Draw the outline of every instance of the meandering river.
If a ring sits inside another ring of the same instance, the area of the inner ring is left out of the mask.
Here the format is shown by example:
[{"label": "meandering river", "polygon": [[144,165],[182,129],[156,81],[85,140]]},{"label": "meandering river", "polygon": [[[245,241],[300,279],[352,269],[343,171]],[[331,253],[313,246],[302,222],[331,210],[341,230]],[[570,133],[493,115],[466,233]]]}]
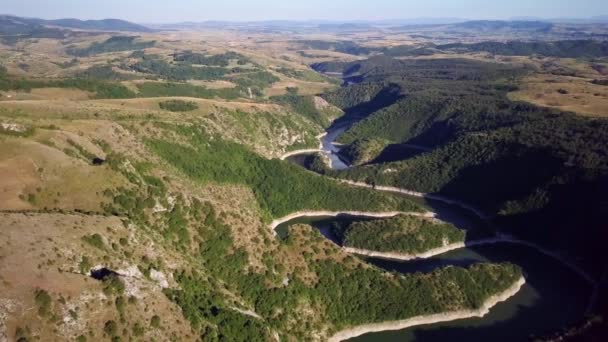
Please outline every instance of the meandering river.
[{"label": "meandering river", "polygon": [[[447,340],[484,341],[517,341],[526,340],[531,336],[554,332],[583,318],[587,309],[594,289],[592,283],[569,265],[558,259],[531,246],[505,242],[488,245],[466,247],[430,258],[407,261],[391,261],[374,258],[364,258],[368,262],[388,271],[401,273],[428,272],[447,265],[467,266],[479,262],[511,262],[522,267],[527,282],[517,294],[505,302],[499,303],[484,318],[472,318],[455,321],[408,328],[403,330],[372,333],[353,338],[349,341],[443,341]],[[474,213],[460,206],[437,200],[402,195],[436,213],[437,217],[467,231],[467,240],[473,240],[495,234],[490,226]],[[301,217],[285,222],[275,228],[279,236],[286,235],[289,226],[296,223],[306,223],[318,228],[324,236],[338,244],[330,229],[332,222],[371,219],[349,216],[339,217]],[[331,127],[321,141],[322,152],[328,156],[333,169],[344,169],[349,167],[335,154],[340,148],[334,145],[335,139],[349,127],[343,123],[340,127]],[[301,162],[301,156],[296,155],[287,159],[297,163]]]}]

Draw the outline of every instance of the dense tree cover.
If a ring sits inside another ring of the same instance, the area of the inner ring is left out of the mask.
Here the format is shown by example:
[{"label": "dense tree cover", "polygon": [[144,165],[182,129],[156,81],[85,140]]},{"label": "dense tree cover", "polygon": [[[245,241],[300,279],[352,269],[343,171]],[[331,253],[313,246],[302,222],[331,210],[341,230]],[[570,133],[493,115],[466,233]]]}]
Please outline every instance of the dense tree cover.
[{"label": "dense tree cover", "polygon": [[596,40],[563,40],[565,41],[543,42],[534,42],[510,41],[505,43],[501,42],[484,42],[472,44],[456,43],[436,46],[438,49],[445,50],[484,51],[499,55],[516,56],[527,56],[536,54],[539,55],[566,58],[595,57],[601,57],[608,56],[608,42]]},{"label": "dense tree cover", "polygon": [[[114,71],[112,65],[96,65],[80,72],[75,75],[79,78],[100,80],[119,81],[134,79],[136,77],[125,73],[121,73]],[[68,64],[72,64],[70,61]],[[78,62],[75,63],[78,64]]]},{"label": "dense tree cover", "polygon": [[345,88],[341,88],[323,95],[327,101],[344,110],[345,115],[339,120],[348,121],[365,118],[368,115],[394,102],[398,99],[402,97],[401,92],[401,87],[395,84],[380,82],[365,82],[357,84]]},{"label": "dense tree cover", "polygon": [[[430,276],[420,277],[420,273],[391,279],[377,277],[377,271],[373,269],[358,268],[356,272],[348,272],[338,265],[327,261],[318,263],[316,270],[321,279],[317,285],[317,291],[324,296],[320,302],[326,305],[329,317],[340,327],[365,323],[396,320],[423,314],[437,313],[448,310],[452,305],[468,309],[479,307],[491,294],[503,291],[510,286],[520,277],[521,271],[517,266],[510,264],[479,264],[471,266],[468,270],[455,267],[449,267],[434,271]],[[451,282],[459,284],[460,291],[455,291],[444,285]],[[361,287],[367,291],[358,291]]]},{"label": "dense tree cover", "polygon": [[[505,95],[510,86],[502,81],[502,72],[489,71],[490,75],[474,77],[480,81],[463,80],[459,77],[437,80],[437,74],[422,71],[424,77],[412,80],[420,70],[412,70],[407,79],[400,83],[405,96],[374,112],[367,118],[357,123],[340,138],[340,142],[353,143],[346,151],[352,150],[357,154],[364,139],[380,138],[392,143],[410,142],[430,147],[441,147],[432,152],[410,160],[346,172],[353,177],[381,184],[388,184],[429,192],[443,192],[490,206],[500,206],[507,201],[526,198],[548,183],[558,183],[571,178],[572,170],[578,169],[583,180],[594,173],[605,174],[608,170],[604,157],[608,154],[604,142],[608,137],[603,137],[607,123],[603,120],[593,120],[523,104],[510,102]],[[477,72],[483,73],[487,68],[482,65]],[[447,75],[458,71],[447,71],[439,74]],[[388,169],[399,170],[389,173],[382,171]],[[392,81],[398,76],[391,76]]]},{"label": "dense tree cover", "polygon": [[184,62],[190,64],[204,65],[213,66],[225,67],[229,66],[231,61],[236,61],[236,65],[244,65],[252,62],[249,58],[235,52],[230,51],[222,54],[212,55],[205,55],[197,53],[193,53],[192,51],[185,51],[183,52],[175,53],[173,57],[174,61],[179,62]]},{"label": "dense tree cover", "polygon": [[[394,151],[390,162],[358,167],[343,172],[323,171],[336,177],[345,177],[375,184],[390,185],[425,192],[435,192],[470,202],[493,213],[501,213],[499,220],[521,235],[591,256],[589,236],[599,236],[606,215],[600,204],[608,185],[608,120],[588,118],[522,103],[511,102],[505,95],[514,88],[518,78],[524,71],[510,67],[476,62],[418,61],[418,65],[378,59],[379,65],[375,68],[371,60],[331,66],[340,70],[352,70],[348,75],[361,75],[360,83],[327,95],[327,99],[335,103],[371,103],[374,97],[364,96],[357,101],[343,95],[352,87],[356,93],[366,94],[358,88],[368,87],[377,93],[377,88],[390,82],[399,86],[401,95],[382,105],[375,105],[357,116],[366,118],[358,122],[341,137],[339,141],[349,143],[345,151],[354,156],[360,153],[366,139],[381,139],[388,144],[414,144],[433,149],[413,156],[409,153]],[[573,232],[578,222],[585,222],[586,236]],[[554,227],[550,235],[544,227]]]},{"label": "dense tree cover", "polygon": [[279,81],[280,79],[271,73],[267,71],[254,71],[240,74],[229,78],[228,79],[243,88],[249,88],[253,90],[257,95],[263,95],[262,90],[270,86],[274,83]]},{"label": "dense tree cover", "polygon": [[397,46],[386,48],[382,51],[385,55],[394,57],[405,56],[429,56],[434,54],[439,51],[436,48],[435,50],[433,45],[427,46],[405,45],[400,45],[402,46]]},{"label": "dense tree cover", "polygon": [[[107,206],[108,212],[123,216],[139,227],[159,232],[167,244],[181,253],[187,253],[193,261],[192,268],[174,273],[178,286],[164,291],[169,298],[179,305],[184,315],[192,324],[193,332],[204,341],[246,341],[269,340],[275,331],[288,338],[302,341],[329,324],[331,332],[353,325],[399,319],[461,308],[477,308],[490,296],[504,290],[521,276],[521,270],[512,264],[479,264],[467,268],[447,267],[428,274],[412,274],[393,276],[373,267],[366,267],[352,258],[315,260],[313,255],[307,255],[305,268],[314,274],[314,283],[303,282],[304,270],[301,266],[288,271],[282,260],[267,252],[261,257],[265,268],[261,271],[251,268],[247,252],[234,243],[233,230],[225,223],[223,214],[217,213],[211,203],[179,196],[172,207],[165,199],[167,194],[162,180],[147,175],[148,167],[137,163],[128,169],[122,167],[125,158],[110,152],[107,165],[124,174],[131,183],[129,187],[108,193],[113,202]],[[396,200],[367,191],[353,191],[279,161],[269,161],[256,156],[237,145],[224,142],[218,137],[208,137],[200,128],[160,125],[188,140],[191,147],[150,140],[149,145],[165,159],[196,179],[250,184],[257,193],[261,182],[270,184],[265,195],[279,194],[284,203],[311,203],[303,198],[310,195],[304,187],[315,189],[315,193],[328,194],[334,193],[340,197],[327,196],[327,200],[348,202],[345,207],[365,206],[367,210],[389,203],[399,204]],[[315,247],[324,239],[319,232],[311,230],[304,243]],[[160,269],[157,261],[143,260],[138,267],[147,275],[151,268]],[[108,293],[119,295],[125,286],[108,279]],[[302,319],[302,311],[315,310],[314,319]],[[235,309],[253,309],[259,318],[239,312]],[[162,204],[167,211],[150,211],[156,203]],[[411,211],[411,204],[399,202]],[[445,287],[448,282],[457,286]],[[292,324],[300,319],[303,324]],[[337,249],[326,253],[337,253]]]},{"label": "dense tree cover", "polygon": [[132,65],[129,66],[129,69],[135,71],[147,74],[152,74],[165,79],[183,81],[191,79],[198,80],[213,80],[220,79],[230,72],[229,70],[223,67],[200,66],[193,66],[192,64],[184,63],[171,64],[155,55],[144,55],[141,60]]},{"label": "dense tree cover", "polygon": [[323,72],[341,72],[345,77],[360,76],[359,81],[374,82],[390,82],[407,85],[406,91],[410,88],[421,89],[425,80],[449,81],[453,80],[468,81],[487,81],[513,77],[519,71],[508,65],[464,59],[413,59],[399,60],[388,56],[380,55],[368,59],[351,62],[326,62],[312,65],[317,70]]},{"label": "dense tree cover", "polygon": [[330,50],[347,54],[356,55],[365,55],[371,53],[372,49],[365,47],[351,41],[334,41],[312,40],[299,40],[294,42],[307,49],[322,50]]},{"label": "dense tree cover", "polygon": [[88,91],[95,93],[95,98],[133,98],[137,95],[122,84],[90,79],[78,78],[68,79],[46,80],[24,79],[11,77],[0,73],[0,90],[5,90],[30,91],[31,89],[52,87],[61,88],[73,88]]},{"label": "dense tree cover", "polygon": [[85,48],[78,48],[72,47],[67,49],[67,53],[79,57],[83,57],[95,55],[103,53],[124,51],[139,50],[152,47],[155,45],[156,41],[136,41],[136,36],[114,36],[102,42],[95,42]]},{"label": "dense tree cover", "polygon": [[402,215],[384,219],[355,221],[346,224],[336,223],[333,227],[333,231],[340,239],[343,246],[383,252],[396,252],[410,254],[420,253],[449,244],[464,241],[466,233],[450,224],[434,222],[428,219],[411,216]]},{"label": "dense tree cover", "polygon": [[167,101],[163,101],[159,102],[159,107],[164,110],[175,112],[183,112],[192,111],[198,109],[199,107],[197,103],[192,101],[174,100],[169,100]]},{"label": "dense tree cover", "polygon": [[[175,276],[180,288],[165,291],[168,297],[176,302],[204,340],[263,340],[268,337],[270,328],[286,333],[294,338],[303,339],[309,336],[311,330],[319,329],[307,321],[301,326],[292,326],[293,319],[299,317],[300,303],[307,303],[318,310],[315,314],[337,329],[359,324],[400,319],[418,315],[434,313],[456,308],[477,308],[491,295],[504,290],[520,277],[521,271],[518,267],[510,264],[478,264],[466,269],[450,267],[439,270],[427,275],[411,274],[400,277],[385,277],[377,268],[344,265],[331,259],[322,261],[309,260],[311,270],[318,278],[315,284],[306,284],[301,281],[299,271],[286,275],[291,279],[288,285],[276,287],[268,284],[282,280],[281,276],[268,272],[264,274],[248,271],[246,254],[240,249],[234,250],[232,238],[228,227],[219,220],[210,205],[198,203],[189,211],[200,218],[198,232],[201,237],[198,257],[205,268],[213,277],[202,276],[196,272],[182,272]],[[236,291],[250,304],[261,319],[239,314],[233,309],[239,304],[230,304],[218,290],[218,281],[229,285],[230,291]],[[278,270],[284,269],[279,261],[269,257],[264,259],[267,267]],[[447,282],[458,284],[457,291],[443,285]],[[286,325],[290,326],[289,331],[285,331]],[[319,234],[316,239],[323,239]]]},{"label": "dense tree cover", "polygon": [[[309,259],[309,268],[317,277],[315,284],[306,284],[301,281],[299,271],[287,275],[290,280],[288,285],[272,287],[271,282],[281,282],[282,274],[248,272],[246,253],[240,249],[235,250],[229,228],[219,220],[209,204],[196,203],[188,211],[198,219],[198,233],[201,237],[197,256],[204,267],[214,277],[204,277],[195,272],[177,274],[176,279],[180,285],[178,289],[166,290],[167,295],[178,304],[204,340],[254,340],[263,339],[269,335],[269,327],[289,334],[298,339],[304,339],[316,327],[307,322],[297,328],[290,324],[298,316],[301,303],[307,303],[318,310],[315,314],[338,329],[360,324],[407,318],[413,316],[440,312],[457,308],[470,309],[479,307],[489,296],[504,290],[515,282],[521,275],[521,270],[513,264],[476,264],[467,269],[452,267],[443,268],[430,274],[409,274],[402,277],[383,276],[379,269],[364,267],[360,264],[355,267],[343,264],[331,259],[316,261]],[[229,283],[229,288],[242,296],[265,321],[248,316],[237,314],[219,292],[217,282]],[[269,269],[282,270],[280,261],[269,257],[264,261]],[[457,290],[443,285],[447,282],[457,284]],[[317,231],[312,240],[323,239]],[[289,323],[290,330],[284,330]]]},{"label": "dense tree cover", "polygon": [[[376,111],[370,116],[354,124],[350,129],[338,138],[341,143],[351,143],[363,139],[383,139],[388,142],[395,143],[405,142],[415,138],[421,143],[434,145],[449,139],[450,131],[445,126],[451,124],[451,120],[465,113],[472,116],[480,116],[476,120],[475,125],[497,125],[509,124],[517,120],[504,115],[494,119],[486,112],[499,111],[501,106],[510,106],[506,101],[496,101],[497,96],[502,94],[501,86],[495,87],[491,85],[469,88],[466,81],[453,81],[448,83],[455,88],[450,91],[443,91],[438,83],[445,82],[428,82],[429,87],[418,91],[413,90],[406,95]],[[420,136],[432,127],[434,131],[434,135],[425,136],[425,140]],[[504,113],[509,110],[500,110]]]},{"label": "dense tree cover", "polygon": [[267,160],[247,150],[243,146],[224,141],[219,137],[209,137],[201,127],[172,127],[185,137],[189,137],[190,147],[162,140],[155,139],[148,142],[149,147],[171,164],[189,176],[202,182],[245,184],[251,187],[267,219],[281,217],[300,210],[377,210],[394,209],[407,211],[412,210],[420,210],[416,204],[395,196],[374,192],[370,190],[339,185],[333,181],[307,172],[294,165],[276,160]]},{"label": "dense tree cover", "polygon": [[325,99],[345,110],[347,116],[357,119],[365,118],[356,124],[340,137],[341,143],[351,143],[358,139],[384,139],[392,143],[404,142],[425,131],[438,121],[446,120],[461,113],[487,111],[503,106],[507,101],[497,101],[507,91],[512,89],[513,78],[523,72],[508,66],[455,59],[402,61],[384,57],[375,57],[366,61],[319,66],[320,68],[329,67],[336,70],[344,70],[346,77],[353,78],[364,75],[357,84],[324,95]]},{"label": "dense tree cover", "polygon": [[[608,138],[605,134],[608,123],[602,120],[590,121],[571,115],[540,111],[529,112],[506,112],[495,121],[491,115],[469,116],[461,119],[452,118],[450,123],[438,129],[432,128],[417,138],[418,142],[431,146],[439,145],[441,147],[412,159],[346,171],[343,175],[379,184],[387,184],[427,192],[439,192],[471,201],[492,210],[496,210],[511,201],[523,200],[531,206],[527,211],[539,209],[539,202],[530,202],[528,197],[553,185],[586,181],[605,177],[608,173],[607,152],[604,142]],[[502,128],[497,124],[504,120]]]},{"label": "dense tree cover", "polygon": [[371,162],[377,158],[387,146],[387,142],[380,139],[360,139],[362,140],[357,140],[341,149],[339,152],[340,157],[351,165],[362,165]]},{"label": "dense tree cover", "polygon": [[[306,286],[296,276],[287,287],[268,287],[263,283],[264,278],[257,274],[235,273],[230,278],[235,287],[241,289],[246,299],[255,304],[255,311],[263,317],[273,317],[266,324],[280,329],[299,314],[296,310],[299,302],[310,303],[311,307],[322,308],[315,313],[338,330],[355,325],[403,319],[414,316],[437,313],[456,308],[469,309],[478,308],[488,297],[509,287],[521,276],[521,270],[513,264],[476,264],[467,269],[455,267],[447,267],[426,275],[414,274],[397,277],[383,277],[378,269],[359,266],[351,269],[332,260],[320,260],[311,266],[318,278],[315,286]],[[170,291],[169,296],[181,306],[184,313],[202,332],[203,338],[213,340],[231,337],[240,340],[238,335],[249,336],[254,340],[265,337],[266,330],[254,318],[235,315],[221,306],[201,277],[182,275],[177,277],[181,290]],[[315,327],[306,322],[304,326],[292,327],[288,333],[302,339]],[[213,259],[226,255],[219,263],[229,262],[235,266],[245,261],[235,255],[221,254]],[[217,325],[218,332],[204,325],[205,321],[222,323]],[[223,273],[228,277],[228,267],[224,266]],[[457,284],[454,288],[445,286],[446,283]],[[237,327],[242,327],[242,331],[233,331]]]}]

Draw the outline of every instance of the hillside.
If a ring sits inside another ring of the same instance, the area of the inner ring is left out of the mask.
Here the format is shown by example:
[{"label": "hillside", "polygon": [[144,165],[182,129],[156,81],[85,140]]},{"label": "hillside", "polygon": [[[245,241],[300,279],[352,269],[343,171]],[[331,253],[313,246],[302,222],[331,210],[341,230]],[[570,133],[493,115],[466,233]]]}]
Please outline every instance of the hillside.
[{"label": "hillside", "polygon": [[466,21],[461,23],[451,24],[449,28],[456,29],[463,29],[475,31],[490,31],[494,32],[504,30],[528,31],[535,32],[545,32],[551,30],[554,26],[551,22],[535,21],[511,21],[489,20],[476,20],[472,21]]},{"label": "hillside", "polygon": [[[330,243],[309,227],[295,227],[288,241],[276,240],[266,225],[270,219],[303,209],[418,210],[418,206],[402,198],[337,184],[278,160],[269,160],[249,150],[260,148],[261,140],[242,145],[246,140],[229,138],[239,130],[235,127],[213,128],[222,124],[221,107],[229,103],[212,105],[212,115],[205,119],[179,112],[159,111],[153,116],[120,110],[118,117],[110,111],[99,115],[46,116],[37,109],[15,118],[10,110],[3,112],[0,161],[3,213],[2,236],[2,307],[7,316],[2,322],[3,337],[33,339],[40,335],[60,339],[129,338],[194,340],[198,339],[265,340],[277,335],[286,339],[326,338],[336,331],[353,325],[443,311],[449,308],[475,309],[493,294],[508,288],[521,274],[516,266],[505,264],[479,264],[467,268],[449,267],[429,274],[397,277],[366,265]],[[252,129],[262,129],[243,112],[237,122]],[[448,281],[459,285],[457,292],[439,286]],[[355,291],[343,287],[347,283],[372,291]],[[279,113],[268,113],[269,120],[281,118]]]},{"label": "hillside", "polygon": [[20,39],[35,38],[55,38],[60,39],[65,37],[66,31],[54,28],[48,28],[40,24],[31,21],[27,19],[12,16],[0,15],[0,38],[5,43],[13,43]]},{"label": "hillside", "polygon": [[[515,340],[555,330],[582,318],[593,296],[604,261],[605,192],[608,178],[608,122],[600,116],[608,95],[602,82],[608,63],[604,58],[570,59],[534,56],[501,56],[456,48],[437,49],[446,42],[471,42],[458,33],[446,32],[447,40],[435,34],[436,26],[405,34],[385,24],[381,29],[368,24],[345,24],[270,22],[182,24],[183,31],[152,31],[123,21],[42,20],[6,17],[0,54],[0,341],[333,341],[365,333],[376,341],[392,334],[395,338],[478,340],[516,336]],[[500,36],[517,28],[497,23],[477,23],[489,27],[483,34]],[[354,166],[338,172],[326,162],[337,154]],[[535,25],[522,24],[521,35],[534,35]],[[584,109],[571,114],[565,108]]]},{"label": "hillside", "polygon": [[72,18],[48,20],[34,18],[32,19],[26,19],[30,22],[48,26],[53,26],[76,29],[85,30],[108,31],[140,32],[152,32],[151,29],[144,26],[127,21],[118,19],[85,20],[74,19]]},{"label": "hillside", "polygon": [[[64,19],[48,20],[33,18],[28,18],[6,15],[0,15],[0,40],[7,44],[14,44],[19,41],[36,38],[61,39],[71,36],[86,36],[95,34],[95,32],[85,32],[88,31],[115,31],[150,33],[152,30],[143,26],[117,19],[92,20]],[[82,30],[76,32],[70,31],[72,29]]]},{"label": "hillside", "polygon": [[445,50],[459,50],[481,52],[488,52],[493,54],[509,56],[520,56],[539,55],[566,58],[578,58],[585,57],[589,58],[598,57],[604,57],[608,56],[608,42],[604,41],[588,40],[569,40],[567,41],[543,42],[530,42],[512,41],[504,43],[500,42],[487,42],[472,44],[463,44],[459,43],[442,45],[437,46],[438,49]]},{"label": "hillside", "polygon": [[[387,60],[384,58],[324,67],[343,71],[344,75],[359,82],[341,90],[325,95],[327,100],[336,104],[358,121],[340,137],[339,141],[348,145],[342,150],[346,159],[364,165],[340,172],[323,170],[330,175],[380,185],[386,185],[428,193],[436,193],[467,201],[485,209],[490,215],[498,214],[501,221],[520,223],[516,233],[592,258],[591,245],[586,237],[573,238],[577,220],[587,222],[586,236],[601,236],[602,198],[599,189],[605,188],[608,177],[608,167],[605,162],[608,152],[605,148],[607,122],[602,119],[589,119],[577,115],[510,101],[505,94],[517,87],[517,82],[527,71],[509,66],[471,61],[437,60]],[[398,88],[401,95],[372,106],[376,99],[367,92],[377,93],[389,84]],[[532,226],[554,226],[550,239],[542,229],[531,229]],[[421,146],[414,154],[407,146]],[[349,97],[361,93],[359,99]]]}]

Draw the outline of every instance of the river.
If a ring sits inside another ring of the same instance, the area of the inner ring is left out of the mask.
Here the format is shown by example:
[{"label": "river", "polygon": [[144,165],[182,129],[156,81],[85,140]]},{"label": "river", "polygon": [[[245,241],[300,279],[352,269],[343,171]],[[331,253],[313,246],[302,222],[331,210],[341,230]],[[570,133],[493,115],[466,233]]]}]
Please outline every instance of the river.
[{"label": "river", "polygon": [[[505,302],[499,303],[484,318],[474,318],[409,328],[401,330],[372,333],[353,338],[349,341],[444,341],[448,340],[485,341],[519,341],[526,340],[531,336],[552,333],[583,318],[589,303],[594,287],[570,267],[532,247],[510,243],[499,243],[495,244],[463,248],[431,258],[411,261],[390,261],[373,258],[365,258],[366,261],[388,271],[404,273],[421,272],[429,272],[440,267],[450,265],[466,266],[479,262],[511,262],[522,267],[527,282],[516,295]],[[422,205],[437,214],[438,218],[467,231],[467,239],[474,239],[495,233],[485,220],[480,219],[473,213],[461,207],[438,201],[402,195]],[[370,219],[345,216],[337,217],[298,218],[279,225],[276,229],[279,236],[285,236],[290,225],[297,223],[307,223],[319,229],[323,235],[338,244],[330,229],[332,222]],[[349,167],[335,154],[340,149],[332,143],[348,126],[331,127],[321,143],[323,151],[331,160],[331,167],[335,169],[344,169]],[[298,155],[289,159],[294,162],[298,162]]]}]

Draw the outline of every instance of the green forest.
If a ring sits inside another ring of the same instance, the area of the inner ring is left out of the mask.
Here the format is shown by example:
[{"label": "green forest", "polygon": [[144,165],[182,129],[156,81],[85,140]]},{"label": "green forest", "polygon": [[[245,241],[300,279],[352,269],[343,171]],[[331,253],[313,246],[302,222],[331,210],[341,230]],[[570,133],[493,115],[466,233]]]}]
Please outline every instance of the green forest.
[{"label": "green forest", "polygon": [[85,57],[103,53],[124,51],[139,50],[155,46],[156,41],[136,41],[137,37],[133,36],[114,36],[102,42],[95,42],[85,48],[80,48],[72,47],[67,50],[68,54],[79,57]]},{"label": "green forest", "polygon": [[168,127],[189,140],[189,146],[163,140],[153,139],[148,142],[149,147],[168,162],[186,175],[201,182],[244,184],[252,188],[267,221],[301,210],[392,210],[417,211],[421,210],[417,205],[399,197],[375,192],[370,190],[339,185],[334,181],[310,173],[294,165],[277,160],[267,160],[249,151],[241,145],[225,141],[218,137],[210,137],[202,127],[173,126]]},{"label": "green forest", "polygon": [[561,40],[563,41],[545,42],[526,42],[520,41],[498,42],[484,42],[472,44],[467,44],[459,43],[440,45],[436,48],[443,50],[460,50],[476,52],[483,51],[499,55],[514,56],[522,56],[539,55],[566,58],[578,58],[585,57],[590,58],[608,56],[608,44],[606,41],[594,40]]},{"label": "green forest", "polygon": [[[329,328],[328,334],[355,325],[399,319],[449,310],[478,308],[487,298],[508,288],[521,276],[521,269],[513,264],[476,264],[466,268],[450,266],[426,274],[416,273],[398,276],[367,266],[350,256],[339,262],[330,256],[340,252],[334,247],[329,249],[321,244],[325,239],[314,229],[300,237],[302,243],[325,252],[330,258],[320,258],[310,253],[305,254],[306,272],[313,272],[316,280],[312,283],[303,280],[305,269],[300,267],[288,271],[282,260],[268,250],[262,256],[265,271],[256,271],[250,267],[246,250],[236,247],[232,230],[225,222],[226,215],[217,213],[211,203],[192,198],[188,200],[179,195],[171,210],[152,214],[150,210],[158,200],[166,206],[167,189],[163,180],[148,175],[148,168],[135,162],[134,169],[121,169],[125,158],[110,151],[108,165],[124,174],[131,183],[130,189],[122,189],[106,194],[113,199],[106,212],[125,217],[139,227],[160,233],[167,245],[191,256],[197,267],[175,271],[175,279],[179,286],[164,290],[167,297],[179,305],[184,315],[192,324],[193,332],[203,340],[218,341],[265,341],[277,330],[282,337],[300,340],[310,336],[310,332]],[[298,210],[297,205],[322,205],[331,210],[333,204],[350,208],[391,206],[411,210],[416,208],[410,203],[362,189],[346,188],[283,162],[257,157],[239,145],[225,142],[217,137],[212,139],[197,127],[160,125],[165,129],[189,139],[189,147],[156,140],[148,140],[148,146],[167,161],[192,178],[203,182],[234,183],[244,182],[254,190],[262,208],[276,215],[282,215],[281,210]],[[305,319],[295,328],[291,322],[301,316],[302,302],[315,308],[315,319]],[[145,274],[160,267],[157,261],[142,259],[139,269]],[[241,314],[234,309],[243,307],[243,300],[260,318]],[[279,243],[278,248],[291,248],[293,237]],[[237,303],[225,295],[226,291],[236,294],[242,299]],[[285,182],[270,182],[268,171],[275,177],[284,177]],[[314,189],[323,199],[308,192],[305,187]],[[447,281],[457,285],[456,289],[443,286]],[[260,193],[271,197],[261,201]],[[289,278],[289,284],[282,284],[284,277]],[[262,181],[268,185],[256,183]]]},{"label": "green forest", "polygon": [[[608,146],[602,142],[607,140],[608,120],[588,118],[556,110],[540,108],[530,104],[509,101],[507,92],[517,89],[518,80],[529,71],[517,67],[474,61],[428,60],[402,61],[379,56],[368,60],[349,63],[327,63],[316,68],[342,71],[347,78],[355,79],[359,82],[323,96],[328,100],[343,109],[350,118],[358,121],[338,139],[349,145],[344,148],[344,156],[356,162],[360,159],[369,163],[341,172],[320,169],[331,176],[431,193],[437,193],[471,203],[491,214],[499,214],[497,222],[520,236],[566,248],[573,252],[591,256],[582,236],[573,232],[579,220],[587,222],[585,231],[591,235],[599,234],[605,212],[601,209],[602,191],[608,184]],[[401,144],[413,144],[429,149],[413,155],[393,148]],[[385,143],[385,148],[370,147],[370,141]],[[549,237],[543,227],[557,227]],[[392,161],[374,163],[375,159]],[[562,241],[571,241],[567,247]]]},{"label": "green forest", "polygon": [[434,222],[428,219],[413,216],[401,215],[392,218],[356,221],[346,224],[335,223],[333,227],[334,234],[339,237],[343,246],[381,252],[395,252],[407,254],[416,254],[457,242],[464,242],[466,233],[450,224]]}]

